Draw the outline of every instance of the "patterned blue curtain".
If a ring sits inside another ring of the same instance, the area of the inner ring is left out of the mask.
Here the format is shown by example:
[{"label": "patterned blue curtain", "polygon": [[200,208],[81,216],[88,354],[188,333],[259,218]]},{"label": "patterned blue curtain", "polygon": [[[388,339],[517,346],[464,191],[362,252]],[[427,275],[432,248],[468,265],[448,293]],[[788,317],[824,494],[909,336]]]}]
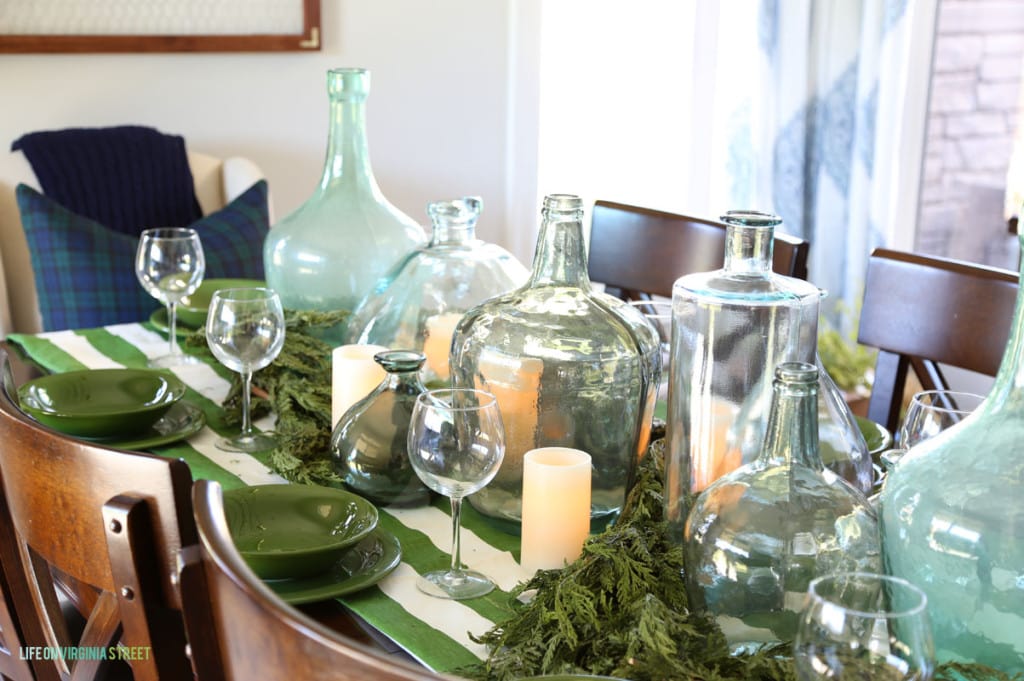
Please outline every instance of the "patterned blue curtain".
[{"label": "patterned blue curtain", "polygon": [[723,15],[719,46],[715,109],[719,124],[711,148],[720,159],[718,176],[712,178],[712,201],[724,206],[769,209],[784,218],[784,231],[811,241],[810,279],[829,293],[827,311],[841,300],[850,311],[860,298],[867,256],[874,247],[884,245],[893,226],[884,223],[893,212],[892,167],[879,168],[879,164],[893,164],[891,134],[903,102],[908,66],[909,32],[907,0],[750,0],[744,13],[730,3],[729,18]]}]

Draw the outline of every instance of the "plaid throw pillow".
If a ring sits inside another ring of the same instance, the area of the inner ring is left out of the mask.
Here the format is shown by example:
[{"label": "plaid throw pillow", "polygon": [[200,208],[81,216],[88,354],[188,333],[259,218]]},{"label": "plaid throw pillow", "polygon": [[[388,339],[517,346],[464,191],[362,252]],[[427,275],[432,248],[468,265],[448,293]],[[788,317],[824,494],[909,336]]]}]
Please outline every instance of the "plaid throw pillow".
[{"label": "plaid throw pillow", "polygon": [[[134,273],[134,259],[139,238],[112,230],[97,222],[70,211],[27,185],[19,184],[16,195],[33,268],[44,331],[74,328],[89,328],[118,323],[143,321],[158,307],[159,303],[142,289]],[[264,279],[262,254],[263,242],[269,228],[266,181],[260,180],[225,207],[190,225],[199,232],[206,259],[206,277]]]}]

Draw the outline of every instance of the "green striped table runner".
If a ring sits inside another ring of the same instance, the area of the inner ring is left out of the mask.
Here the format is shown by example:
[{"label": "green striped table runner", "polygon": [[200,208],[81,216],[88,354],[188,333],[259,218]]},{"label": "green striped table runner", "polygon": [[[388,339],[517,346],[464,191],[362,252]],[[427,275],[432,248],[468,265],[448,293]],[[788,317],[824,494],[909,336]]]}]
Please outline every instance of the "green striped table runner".
[{"label": "green striped table runner", "polygon": [[[380,525],[396,535],[403,546],[403,559],[398,568],[376,586],[342,599],[345,604],[430,669],[441,672],[453,671],[484,657],[486,650],[470,640],[470,634],[480,635],[509,613],[510,590],[527,576],[518,565],[519,540],[490,527],[468,504],[463,510],[462,559],[469,566],[491,576],[500,588],[482,598],[459,602],[433,598],[419,592],[414,584],[419,573],[448,566],[450,560],[451,522],[447,499],[440,499],[434,505],[416,509],[382,509]],[[224,423],[220,406],[230,386],[231,373],[220,365],[204,364],[175,368],[174,373],[190,387],[186,398],[205,412],[208,426],[189,440],[153,450],[157,454],[185,459],[195,478],[216,480],[227,489],[247,485],[287,482],[271,470],[259,456],[222,452],[213,445],[216,438],[231,431]],[[7,339],[23,348],[28,357],[52,373],[87,368],[144,367],[148,358],[167,353],[167,339],[147,324],[121,324],[89,330],[49,332],[35,335],[11,334]],[[255,422],[259,428],[272,428],[271,418]]]}]

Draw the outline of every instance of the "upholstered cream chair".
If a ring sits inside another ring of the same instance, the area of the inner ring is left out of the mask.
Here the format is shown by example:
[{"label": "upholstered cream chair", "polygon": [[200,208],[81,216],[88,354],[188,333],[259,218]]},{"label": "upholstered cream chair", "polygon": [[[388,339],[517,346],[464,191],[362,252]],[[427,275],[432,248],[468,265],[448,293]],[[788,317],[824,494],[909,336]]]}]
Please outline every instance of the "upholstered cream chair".
[{"label": "upholstered cream chair", "polygon": [[[42,329],[34,277],[27,244],[24,234],[15,197],[15,188],[20,182],[38,189],[39,185],[29,164],[22,154],[15,154],[20,171],[9,183],[0,182],[0,339],[13,332],[36,333]],[[188,157],[198,200],[204,215],[220,209],[264,176],[256,163],[241,157],[218,158],[197,152],[189,152]],[[273,216],[271,205],[271,224]]]}]

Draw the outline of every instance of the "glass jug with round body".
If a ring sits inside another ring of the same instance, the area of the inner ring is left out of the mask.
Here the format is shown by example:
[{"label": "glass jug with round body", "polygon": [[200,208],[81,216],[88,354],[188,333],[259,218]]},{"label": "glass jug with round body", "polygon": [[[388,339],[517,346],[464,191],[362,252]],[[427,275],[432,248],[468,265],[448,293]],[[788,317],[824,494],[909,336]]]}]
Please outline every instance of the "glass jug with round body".
[{"label": "glass jug with round body", "polygon": [[425,504],[429,499],[429,491],[416,474],[408,457],[407,436],[417,397],[426,390],[420,379],[420,371],[425,359],[422,353],[400,350],[389,350],[377,354],[374,359],[388,372],[382,383],[368,395],[354,404],[340,418],[332,434],[330,448],[334,468],[347,488],[381,505],[395,504],[413,506]]},{"label": "glass jug with round body", "polygon": [[759,643],[792,641],[805,595],[812,579],[838,571],[879,572],[881,563],[877,516],[865,495],[823,465],[819,451],[817,413],[818,371],[814,364],[791,362],[776,367],[766,435],[758,458],[711,483],[697,498],[685,524],[686,587],[691,607],[707,610],[721,626],[731,646],[738,650]]},{"label": "glass jug with round body", "polygon": [[452,334],[456,325],[466,311],[487,299],[521,286],[529,276],[528,270],[505,249],[476,238],[475,229],[482,207],[482,201],[475,196],[430,203],[427,210],[433,226],[430,243],[416,249],[386,275],[356,309],[348,325],[349,342],[423,351],[426,357],[422,380],[429,386],[446,385],[451,377],[448,366]]},{"label": "glass jug with round body", "polygon": [[527,451],[543,446],[563,446],[586,451],[593,460],[591,519],[595,526],[612,519],[620,509],[637,461],[647,447],[661,366],[659,342],[655,332],[640,312],[621,301],[590,288],[582,223],[583,205],[579,196],[551,194],[544,199],[541,227],[531,275],[526,285],[480,304],[467,312],[456,328],[452,345],[451,364],[453,387],[485,390],[496,395],[506,430],[506,454],[497,475],[487,487],[469,497],[470,504],[495,524],[510,532],[518,532],[521,519],[523,458]]},{"label": "glass jug with round body", "polygon": [[785,361],[815,362],[820,289],[802,280],[776,274],[771,270],[774,230],[782,221],[777,216],[753,211],[730,211],[721,218],[727,224],[724,266],[720,270],[683,276],[674,284],[671,361],[667,428],[668,450],[666,462],[666,512],[672,537],[682,542],[688,496],[699,493],[719,477],[756,458],[762,447],[772,393],[772,368]]},{"label": "glass jug with round body", "polygon": [[993,386],[984,401],[960,422],[911,447],[888,472],[880,500],[885,571],[913,583],[927,594],[938,662],[963,661],[982,663],[1011,674],[1024,672],[1024,455],[1024,301],[1019,292],[1007,347]]},{"label": "glass jug with round body", "polygon": [[[273,226],[264,243],[264,260],[267,284],[278,292],[286,309],[331,311],[352,310],[394,263],[425,241],[425,233],[416,222],[393,206],[382,194],[371,167],[367,141],[365,112],[371,75],[364,69],[344,68],[328,70],[327,77],[330,118],[326,159],[319,187],[299,208]],[[326,339],[336,345],[342,342],[344,329],[335,329]]]}]

